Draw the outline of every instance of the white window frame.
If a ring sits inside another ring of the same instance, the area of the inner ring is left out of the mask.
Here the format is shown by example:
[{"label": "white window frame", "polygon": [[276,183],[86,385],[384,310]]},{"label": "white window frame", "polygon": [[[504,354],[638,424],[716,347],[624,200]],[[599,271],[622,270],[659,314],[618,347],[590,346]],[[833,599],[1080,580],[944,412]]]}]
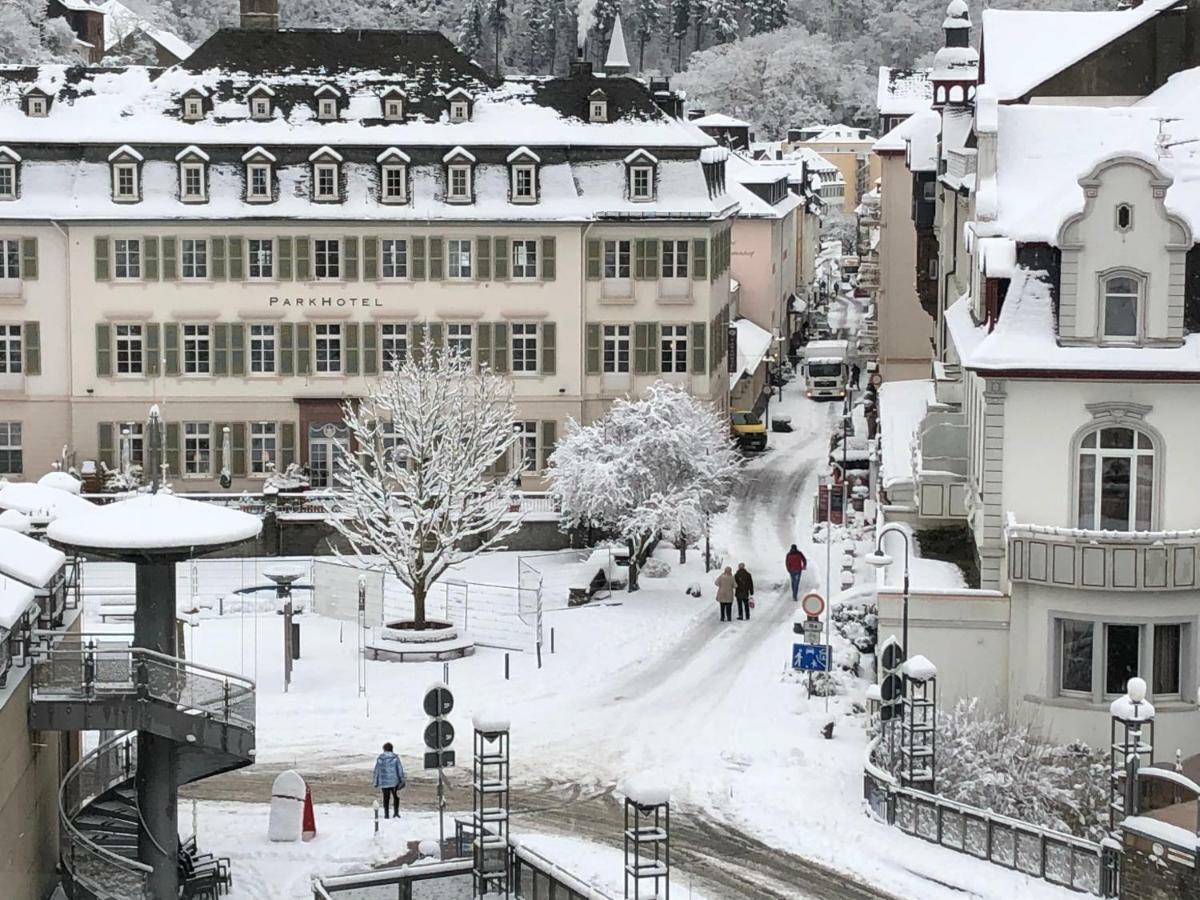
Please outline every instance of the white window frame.
[{"label": "white window frame", "polygon": [[[1101,618],[1072,612],[1053,615],[1051,622],[1053,657],[1053,687],[1056,696],[1092,705],[1106,703],[1124,693],[1125,687],[1120,685],[1118,690],[1109,691],[1108,676],[1111,638],[1110,629],[1114,627],[1132,627],[1138,630],[1136,672],[1150,685],[1155,703],[1185,700],[1189,695],[1194,696],[1194,676],[1189,676],[1195,655],[1193,643],[1195,635],[1194,623],[1191,619],[1174,617],[1156,618]],[[1064,639],[1067,623],[1089,626],[1091,633],[1090,669],[1087,689],[1065,687],[1064,670],[1066,659]],[[1155,653],[1155,633],[1159,628],[1179,628],[1179,639],[1177,669],[1171,674],[1178,682],[1178,691],[1160,692],[1154,689],[1160,673],[1154,671]]]},{"label": "white window frame", "polygon": [[278,367],[279,331],[275,323],[249,323],[249,375],[257,377],[267,377],[277,375]]},{"label": "white window frame", "polygon": [[0,375],[17,375],[22,374],[24,370],[22,325],[18,324],[0,324]]},{"label": "white window frame", "polygon": [[510,326],[510,370],[514,375],[535,376],[540,375],[541,328],[537,322],[512,322]]},{"label": "white window frame", "polygon": [[540,422],[536,420],[518,420],[513,424],[517,437],[514,448],[517,457],[516,466],[522,474],[537,475],[540,471],[541,448],[540,443]]},{"label": "white window frame", "polygon": [[[179,165],[180,189],[180,199],[184,202],[203,202],[208,200],[207,173],[207,164],[200,162],[184,162]],[[194,177],[197,183],[198,191],[193,191],[189,182]]]},{"label": "white window frame", "polygon": [[[113,200],[119,202],[137,202],[140,198],[140,181],[139,164],[131,162],[118,162],[112,164],[112,184]],[[123,190],[123,176],[128,176],[129,190]]]},{"label": "white window frame", "polygon": [[[1099,311],[1100,325],[1100,336],[1104,341],[1133,343],[1138,342],[1142,334],[1142,317],[1146,293],[1145,287],[1146,279],[1139,273],[1126,270],[1117,270],[1103,273],[1100,278],[1100,307]],[[1109,298],[1127,300],[1132,299],[1134,306],[1134,330],[1132,334],[1109,332]],[[1135,287],[1133,292],[1110,290],[1109,283],[1118,279],[1131,281]]]},{"label": "white window frame", "polygon": [[462,99],[455,99],[450,101],[449,112],[449,118],[452,123],[460,123],[469,121],[470,116],[469,113],[470,108],[468,100]]},{"label": "white window frame", "polygon": [[[313,354],[314,372],[319,375],[343,375],[345,361],[344,330],[340,322],[334,323],[316,322],[313,328]],[[321,360],[324,353],[324,362]]]},{"label": "white window frame", "polygon": [[118,461],[120,457],[122,442],[127,441],[129,446],[129,456],[130,464],[136,466],[143,466],[145,462],[145,428],[143,422],[123,422],[115,423],[117,434],[117,445],[116,449]]},{"label": "white window frame", "polygon": [[312,238],[312,270],[314,281],[342,281],[341,252],[341,238]]},{"label": "white window frame", "polygon": [[407,179],[407,166],[402,164],[383,164],[381,167],[380,182],[381,201],[386,203],[403,204],[408,202]]},{"label": "white window frame", "polygon": [[445,327],[445,345],[447,352],[457,352],[468,361],[473,360],[474,352],[474,327],[472,323],[466,322],[446,322]]},{"label": "white window frame", "polygon": [[179,248],[179,269],[181,279],[187,281],[207,281],[210,276],[210,265],[209,242],[207,238],[181,238]]},{"label": "white window frame", "polygon": [[21,243],[19,239],[13,238],[1,238],[0,243],[0,282],[7,281],[19,281],[21,277]]},{"label": "white window frame", "polygon": [[[340,199],[340,167],[339,163],[317,162],[313,164],[313,199],[319,201],[336,201]],[[322,179],[327,176],[331,180],[332,190],[326,191],[322,189]]]},{"label": "white window frame", "polygon": [[[528,239],[521,238],[511,240],[511,265],[510,272],[512,280],[537,280],[539,271],[539,239]],[[530,248],[532,248],[532,255],[530,255]]]},{"label": "white window frame", "polygon": [[[447,200],[451,202],[471,202],[473,195],[473,168],[472,164],[456,163],[447,165]],[[456,176],[462,176],[462,191],[456,190]]]},{"label": "white window frame", "polygon": [[207,323],[184,323],[181,327],[180,349],[181,355],[181,373],[187,377],[207,377],[212,375],[213,365],[213,327]]},{"label": "white window frame", "polygon": [[[246,262],[246,275],[248,281],[276,281],[276,263],[275,243],[274,238],[252,237],[247,239]],[[263,259],[265,249],[267,272],[263,272]]]},{"label": "white window frame", "polygon": [[17,164],[13,162],[0,162],[0,200],[9,200],[16,199],[17,195]]},{"label": "white window frame", "polygon": [[204,119],[204,106],[202,98],[194,96],[189,96],[184,98],[184,103],[183,118],[187,121],[198,121]]},{"label": "white window frame", "polygon": [[[512,198],[515,203],[534,203],[538,201],[537,168],[536,164],[516,164],[511,167],[512,173]],[[528,179],[526,189],[522,191],[522,181],[523,177]]]},{"label": "white window frame", "polygon": [[[605,239],[601,244],[602,254],[602,275],[605,280],[625,281],[631,278],[632,264],[632,241],[627,239]],[[612,245],[612,266],[610,275],[610,245]],[[624,262],[622,267],[622,258]]]},{"label": "white window frame", "polygon": [[277,466],[278,462],[279,447],[278,426],[276,422],[252,422],[250,426],[250,477],[265,477],[269,474],[270,468],[268,462],[273,466]]},{"label": "white window frame", "polygon": [[410,276],[410,265],[408,240],[404,238],[381,238],[379,254],[380,279],[390,281],[401,281],[408,280]]},{"label": "white window frame", "polygon": [[601,361],[601,370],[604,375],[629,375],[632,371],[632,326],[628,324],[602,324]]},{"label": "white window frame", "polygon": [[608,116],[607,109],[608,105],[606,100],[598,100],[594,99],[589,102],[589,120],[594,123],[603,123],[608,121]]},{"label": "white window frame", "polygon": [[113,238],[113,279],[117,281],[139,281],[143,278],[142,242],[140,238],[122,238]]},{"label": "white window frame", "polygon": [[661,241],[660,252],[660,277],[665,280],[671,280],[690,279],[690,239],[665,239]]},{"label": "white window frame", "polygon": [[381,371],[387,372],[403,366],[407,360],[411,347],[411,329],[408,323],[400,322],[385,322],[380,324],[380,355]]},{"label": "white window frame", "polygon": [[[273,166],[266,162],[248,162],[246,166],[246,196],[248,202],[269,202],[273,200]],[[261,175],[264,183],[265,192],[259,192],[255,190],[255,175]]]},{"label": "white window frame", "polygon": [[32,96],[28,98],[28,115],[31,117],[46,117],[48,114],[48,103],[47,98],[39,96]]},{"label": "white window frame", "polygon": [[271,99],[265,96],[253,96],[250,101],[250,115],[251,119],[260,121],[265,120],[269,120],[273,114]]},{"label": "white window frame", "polygon": [[[117,378],[145,378],[146,369],[145,326],[141,323],[114,323],[113,336],[113,373]],[[126,368],[122,372],[122,343],[126,344],[124,352],[127,357]]]},{"label": "white window frame", "polygon": [[339,117],[339,111],[337,99],[332,97],[322,97],[318,99],[318,120],[323,121],[336,121]]},{"label": "white window frame", "polygon": [[384,99],[384,118],[388,121],[402,121],[404,117],[404,99],[395,97],[389,97]]},{"label": "white window frame", "polygon": [[[638,163],[629,165],[629,196],[632,201],[644,202],[654,199],[654,165]],[[639,187],[639,176],[644,176],[645,181],[644,190]]]},{"label": "white window frame", "polygon": [[689,325],[685,323],[664,323],[659,326],[659,371],[665,374],[688,374],[690,358],[690,342]]},{"label": "white window frame", "polygon": [[[1151,531],[1155,525],[1158,507],[1157,487],[1161,474],[1159,441],[1147,431],[1132,425],[1103,425],[1093,428],[1080,437],[1075,464],[1075,489],[1076,521],[1079,528],[1088,530]],[[1104,460],[1122,459],[1127,462],[1129,470],[1128,517],[1125,529],[1116,529],[1102,524],[1101,511],[1104,495]],[[1150,464],[1149,517],[1141,523],[1138,519],[1139,489],[1139,462],[1148,459]],[[1083,460],[1089,456],[1092,460],[1091,521],[1083,521],[1084,512],[1080,503],[1083,493]],[[1105,431],[1130,431],[1133,437],[1133,448],[1100,447],[1101,439]]]},{"label": "white window frame", "polygon": [[23,475],[23,422],[10,420],[0,422],[0,475]]},{"label": "white window frame", "polygon": [[468,280],[474,277],[473,238],[451,238],[446,240],[446,273],[448,279],[459,280]]},{"label": "white window frame", "polygon": [[[182,477],[192,479],[204,479],[212,477],[213,453],[213,427],[211,422],[185,421],[182,425]],[[196,457],[203,457],[203,466],[196,461]]]}]

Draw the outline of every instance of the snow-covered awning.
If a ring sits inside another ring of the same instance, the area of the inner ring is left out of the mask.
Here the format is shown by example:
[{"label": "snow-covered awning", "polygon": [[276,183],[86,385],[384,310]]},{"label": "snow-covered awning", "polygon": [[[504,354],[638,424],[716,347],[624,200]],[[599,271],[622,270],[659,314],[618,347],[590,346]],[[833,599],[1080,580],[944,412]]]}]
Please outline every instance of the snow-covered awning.
[{"label": "snow-covered awning", "polygon": [[9,578],[0,578],[0,629],[10,632],[18,620],[36,603],[36,596],[34,590],[28,586]]},{"label": "snow-covered awning", "polygon": [[0,154],[13,162],[20,162],[22,158],[18,153],[7,146],[0,145]]},{"label": "snow-covered awning", "polygon": [[117,551],[167,550],[209,547],[236,543],[258,536],[263,525],[259,517],[214,504],[191,500],[173,494],[157,493],[139,495],[90,510],[83,514],[65,516],[52,523],[46,531],[50,539],[64,545],[89,549]]},{"label": "snow-covered awning", "polygon": [[0,528],[0,574],[19,581],[32,588],[44,588],[50,586],[65,564],[67,556],[59,550],[39,541],[7,528]]},{"label": "snow-covered awning", "polygon": [[319,148],[309,156],[309,161],[314,162],[322,158],[331,158],[339,162],[343,162],[343,156],[332,148],[327,145]]},{"label": "snow-covered awning", "polygon": [[9,483],[0,488],[0,508],[14,510],[25,514],[38,521],[51,521],[60,516],[92,511],[96,508],[94,504],[69,492],[32,483]]},{"label": "snow-covered awning", "polygon": [[640,159],[644,160],[649,163],[655,165],[659,162],[656,157],[644,149],[637,149],[624,158],[625,164],[632,164]]},{"label": "snow-covered awning", "polygon": [[472,163],[476,162],[476,157],[462,146],[457,146],[443,156],[443,163],[448,163],[457,158],[462,158]]},{"label": "snow-covered awning", "polygon": [[530,159],[536,163],[541,163],[540,157],[526,146],[521,146],[510,153],[506,158],[506,162],[510,164],[521,158]]},{"label": "snow-covered awning", "polygon": [[253,159],[258,158],[266,160],[273,163],[277,161],[276,156],[260,146],[256,146],[247,151],[241,158],[242,162],[247,162]]},{"label": "snow-covered awning", "polygon": [[885,489],[901,483],[911,483],[914,477],[913,466],[913,444],[915,432],[925,418],[929,405],[937,400],[932,379],[885,381],[879,390],[880,440],[880,475],[882,485]]},{"label": "snow-covered awning", "polygon": [[744,376],[753,376],[769,353],[774,339],[772,334],[748,319],[741,318],[730,324],[737,330],[737,369],[730,373],[730,386],[733,387]]},{"label": "snow-covered awning", "polygon": [[398,148],[394,147],[390,147],[377,156],[376,162],[381,164],[392,160],[403,163],[410,163],[410,157]]},{"label": "snow-covered awning", "polygon": [[108,156],[108,161],[112,162],[117,159],[123,157],[129,157],[139,161],[144,161],[144,156],[128,144],[124,144],[119,147]]},{"label": "snow-covered awning", "polygon": [[210,156],[200,148],[194,145],[190,145],[179,152],[175,157],[176,163],[190,157],[194,157],[202,160],[206,162],[210,160]]}]

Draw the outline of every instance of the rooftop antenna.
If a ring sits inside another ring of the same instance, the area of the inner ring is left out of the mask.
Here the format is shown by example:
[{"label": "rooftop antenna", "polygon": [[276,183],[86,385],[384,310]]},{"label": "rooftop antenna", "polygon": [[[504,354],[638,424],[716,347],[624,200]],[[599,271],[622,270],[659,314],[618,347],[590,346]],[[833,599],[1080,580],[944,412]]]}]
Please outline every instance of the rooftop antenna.
[{"label": "rooftop antenna", "polygon": [[1200,141],[1200,138],[1194,138],[1171,141],[1172,135],[1164,130],[1166,123],[1181,121],[1179,117],[1153,117],[1158,124],[1158,132],[1155,142],[1155,147],[1158,158],[1172,158],[1171,148]]}]

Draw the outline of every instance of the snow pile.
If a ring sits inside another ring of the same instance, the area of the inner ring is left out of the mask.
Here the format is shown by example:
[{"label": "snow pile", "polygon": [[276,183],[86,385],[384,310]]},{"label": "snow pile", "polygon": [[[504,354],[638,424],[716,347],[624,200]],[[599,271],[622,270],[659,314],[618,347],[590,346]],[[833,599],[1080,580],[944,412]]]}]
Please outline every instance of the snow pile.
[{"label": "snow pile", "polygon": [[1148,816],[1131,816],[1120,821],[1120,827],[1143,835],[1155,841],[1160,841],[1188,851],[1200,850],[1200,837],[1194,832],[1182,827]]},{"label": "snow pile", "polygon": [[0,486],[0,508],[12,510],[23,513],[36,521],[51,521],[61,516],[81,514],[95,510],[96,506],[83,498],[59,489],[32,483],[12,483]]},{"label": "snow pile", "polygon": [[36,483],[41,486],[65,491],[72,494],[78,495],[82,493],[82,481],[67,473],[60,471],[52,471],[41,477]]},{"label": "snow pile", "polygon": [[902,483],[910,483],[913,478],[913,444],[915,432],[925,417],[929,404],[936,402],[934,384],[931,379],[888,381],[879,387],[879,403],[881,444],[880,473],[882,486],[886,489]]},{"label": "snow pile", "polygon": [[919,682],[925,682],[937,677],[937,668],[927,657],[918,654],[905,661],[901,667],[901,672],[911,680]]},{"label": "snow pile", "polygon": [[28,585],[39,588],[48,586],[65,564],[66,556],[60,551],[41,542],[9,528],[0,528],[0,573],[23,582]]},{"label": "snow pile", "polygon": [[1135,702],[1126,694],[1114,700],[1110,706],[1110,712],[1113,717],[1128,722],[1148,721],[1154,719],[1156,712],[1154,706],[1148,701]]},{"label": "snow pile", "polygon": [[33,524],[29,516],[12,509],[7,509],[0,513],[0,528],[8,529],[21,534],[26,534],[33,530]]},{"label": "snow pile", "polygon": [[474,729],[485,734],[497,734],[510,731],[510,719],[494,710],[478,712],[472,719]]},{"label": "snow pile", "polygon": [[[85,513],[66,516],[53,522],[46,532],[51,539],[65,545],[103,550],[164,550],[194,548],[236,543],[257,537],[263,525],[258,517],[214,504],[189,500],[177,495],[158,493],[140,495],[99,507],[91,507]],[[4,491],[0,491],[0,504],[4,503]]]},{"label": "snow pile", "polygon": [[643,773],[631,777],[624,782],[623,789],[625,795],[637,805],[647,807],[663,805],[670,802],[670,791],[666,786]]},{"label": "snow pile", "polygon": [[35,602],[35,593],[33,589],[24,584],[9,578],[0,577],[0,629],[11,630],[16,623]]}]

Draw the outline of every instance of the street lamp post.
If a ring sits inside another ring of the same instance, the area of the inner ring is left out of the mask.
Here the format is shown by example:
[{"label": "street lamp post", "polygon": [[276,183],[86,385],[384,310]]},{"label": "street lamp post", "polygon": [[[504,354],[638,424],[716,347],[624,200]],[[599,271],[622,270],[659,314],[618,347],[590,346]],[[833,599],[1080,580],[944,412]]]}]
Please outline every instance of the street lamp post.
[{"label": "street lamp post", "polygon": [[884,535],[890,532],[898,533],[903,537],[905,547],[902,607],[902,646],[905,660],[910,657],[908,636],[910,577],[910,561],[911,555],[909,537],[906,531],[897,523],[893,523],[882,528],[877,535],[877,545],[875,551],[864,559],[867,563],[878,568],[885,567],[892,564],[893,559],[883,552],[882,545]]}]

